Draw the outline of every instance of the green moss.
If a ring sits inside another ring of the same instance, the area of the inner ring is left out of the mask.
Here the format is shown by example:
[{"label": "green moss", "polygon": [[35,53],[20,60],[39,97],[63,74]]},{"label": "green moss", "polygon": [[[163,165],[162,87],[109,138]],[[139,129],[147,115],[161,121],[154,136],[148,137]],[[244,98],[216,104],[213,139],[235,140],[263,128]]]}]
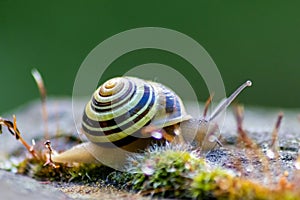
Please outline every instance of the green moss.
[{"label": "green moss", "polygon": [[131,190],[133,188],[132,183],[132,181],[134,177],[135,176],[131,173],[117,171],[113,171],[107,176],[106,180],[106,184],[112,185],[118,188],[119,189]]},{"label": "green moss", "polygon": [[44,162],[36,159],[26,159],[18,165],[18,173],[22,174],[27,175],[34,178],[39,180],[43,180],[69,182],[79,182],[87,183],[105,179],[107,175],[113,171],[113,169],[107,167],[102,165],[96,164],[71,164],[73,165],[65,164],[56,164],[57,168],[50,166],[44,166]]},{"label": "green moss", "polygon": [[198,158],[185,147],[179,146],[156,147],[156,146],[147,152],[132,159],[128,169],[133,174],[133,178],[131,182],[133,189],[141,192],[144,194],[150,194],[162,197],[190,198],[191,196],[189,189],[194,176],[196,174],[200,171],[207,171],[208,167],[204,160]]},{"label": "green moss", "polygon": [[269,188],[255,182],[238,177],[235,177],[227,173],[225,170],[216,169],[208,173],[206,172],[201,172],[195,177],[193,182],[191,185],[192,197],[196,199],[224,199],[239,200],[243,199],[247,200],[251,199],[270,200],[285,200],[294,199],[292,200],[300,199],[300,196],[296,192],[289,189],[283,188]]},{"label": "green moss", "polygon": [[150,195],[158,197],[175,198],[202,199],[230,199],[234,200],[243,199],[259,199],[263,200],[276,199],[281,200],[300,199],[300,194],[291,187],[287,187],[283,184],[277,186],[267,187],[261,184],[239,177],[224,169],[217,168],[213,168],[206,163],[204,159],[200,158],[191,151],[185,147],[179,146],[156,147],[156,146],[145,153],[131,159],[128,169],[132,174],[126,178],[127,184],[131,184],[131,188],[145,195]]},{"label": "green moss", "polygon": [[218,185],[219,181],[224,180],[231,178],[226,172],[218,169],[217,169],[210,172],[201,172],[197,175],[195,176],[193,181],[191,185],[192,196],[195,198],[201,199],[205,199],[216,198],[217,196],[214,192],[219,189],[220,185]]}]

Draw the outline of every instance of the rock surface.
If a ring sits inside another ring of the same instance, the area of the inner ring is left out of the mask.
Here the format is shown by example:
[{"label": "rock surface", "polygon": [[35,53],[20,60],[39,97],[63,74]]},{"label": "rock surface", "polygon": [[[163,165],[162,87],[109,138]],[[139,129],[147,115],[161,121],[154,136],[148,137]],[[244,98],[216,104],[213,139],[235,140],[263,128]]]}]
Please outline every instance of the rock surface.
[{"label": "rock surface", "polygon": [[[58,186],[45,185],[38,182],[27,177],[20,176],[9,172],[0,171],[0,191],[7,196],[3,199],[28,199],[32,200],[39,199],[92,199],[145,199],[138,195],[131,194],[111,188],[95,186],[96,187],[69,184]],[[263,145],[269,143],[271,139],[271,133],[274,127],[279,110],[284,113],[284,119],[279,132],[279,145],[282,150],[281,155],[283,169],[292,170],[294,161],[299,152],[300,126],[298,117],[300,110],[289,110],[269,109],[245,107],[244,127],[250,135],[248,136],[259,144]],[[78,136],[76,125],[79,126],[82,111],[85,105],[86,99],[76,101],[76,108],[73,114],[71,98],[53,98],[47,100],[48,120],[48,131],[50,135],[62,133],[72,134]],[[34,138],[41,138],[45,132],[45,126],[42,115],[41,105],[39,101],[34,101],[22,107],[0,116],[12,120],[11,114],[16,114],[18,126],[26,141],[30,141]],[[17,149],[23,146],[13,138],[4,128],[3,134],[0,138],[0,167],[5,168],[7,156]],[[221,132],[226,141],[234,143],[237,137],[236,130],[236,121],[231,111],[229,111],[224,119],[220,121],[221,127]],[[207,155],[207,159],[214,164],[224,166],[231,164],[226,161],[230,157],[238,156],[238,154],[232,155],[232,151],[224,150],[220,149]],[[187,111],[193,116],[199,115],[202,105],[199,106],[193,103],[187,103]],[[247,160],[242,164],[247,168]],[[58,189],[69,195],[67,196],[57,190]],[[248,172],[252,173],[253,167]]]},{"label": "rock surface", "polygon": [[30,178],[23,176],[0,170],[0,198],[4,200],[13,200],[17,199],[28,200],[64,200],[71,199],[66,195],[58,190],[48,185],[44,184],[42,184]]}]

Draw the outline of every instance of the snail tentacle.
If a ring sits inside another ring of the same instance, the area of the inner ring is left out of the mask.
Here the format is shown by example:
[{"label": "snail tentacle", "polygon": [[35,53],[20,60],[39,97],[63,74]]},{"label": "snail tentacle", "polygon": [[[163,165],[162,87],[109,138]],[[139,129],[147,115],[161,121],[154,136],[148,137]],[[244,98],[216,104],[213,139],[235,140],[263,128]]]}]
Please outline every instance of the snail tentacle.
[{"label": "snail tentacle", "polygon": [[227,98],[223,99],[216,107],[214,111],[212,113],[208,120],[209,121],[211,121],[216,117],[229,106],[236,97],[247,87],[251,86],[252,84],[253,83],[249,80],[243,84],[236,90]]}]

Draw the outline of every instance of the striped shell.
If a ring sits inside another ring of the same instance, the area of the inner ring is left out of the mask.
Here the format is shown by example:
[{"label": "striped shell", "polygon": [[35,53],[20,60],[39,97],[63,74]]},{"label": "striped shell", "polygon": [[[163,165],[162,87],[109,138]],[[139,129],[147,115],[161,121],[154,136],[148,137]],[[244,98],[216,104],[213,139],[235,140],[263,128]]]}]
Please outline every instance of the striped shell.
[{"label": "striped shell", "polygon": [[91,99],[86,106],[83,116],[82,125],[83,132],[91,142],[104,146],[112,143],[117,146],[121,147],[127,145],[136,140],[145,138],[145,135],[141,135],[141,129],[146,126],[151,125],[157,128],[162,128],[174,125],[191,118],[186,112],[181,99],[171,90],[161,84],[132,77],[117,77],[109,80],[99,87],[94,93]]}]

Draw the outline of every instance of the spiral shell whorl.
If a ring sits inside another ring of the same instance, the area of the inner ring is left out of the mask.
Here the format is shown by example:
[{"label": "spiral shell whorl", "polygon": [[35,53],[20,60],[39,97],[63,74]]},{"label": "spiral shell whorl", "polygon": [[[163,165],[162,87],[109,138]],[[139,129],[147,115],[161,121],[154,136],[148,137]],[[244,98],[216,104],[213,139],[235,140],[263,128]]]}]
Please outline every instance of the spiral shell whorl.
[{"label": "spiral shell whorl", "polygon": [[84,132],[90,141],[97,144],[102,145],[113,143],[118,146],[122,146],[138,139],[142,135],[139,135],[140,129],[148,124],[152,124],[160,128],[171,125],[190,118],[186,113],[180,98],[173,92],[159,83],[155,83],[132,77],[121,77],[108,80],[95,91],[92,98],[86,106],[83,117],[82,126]]}]

